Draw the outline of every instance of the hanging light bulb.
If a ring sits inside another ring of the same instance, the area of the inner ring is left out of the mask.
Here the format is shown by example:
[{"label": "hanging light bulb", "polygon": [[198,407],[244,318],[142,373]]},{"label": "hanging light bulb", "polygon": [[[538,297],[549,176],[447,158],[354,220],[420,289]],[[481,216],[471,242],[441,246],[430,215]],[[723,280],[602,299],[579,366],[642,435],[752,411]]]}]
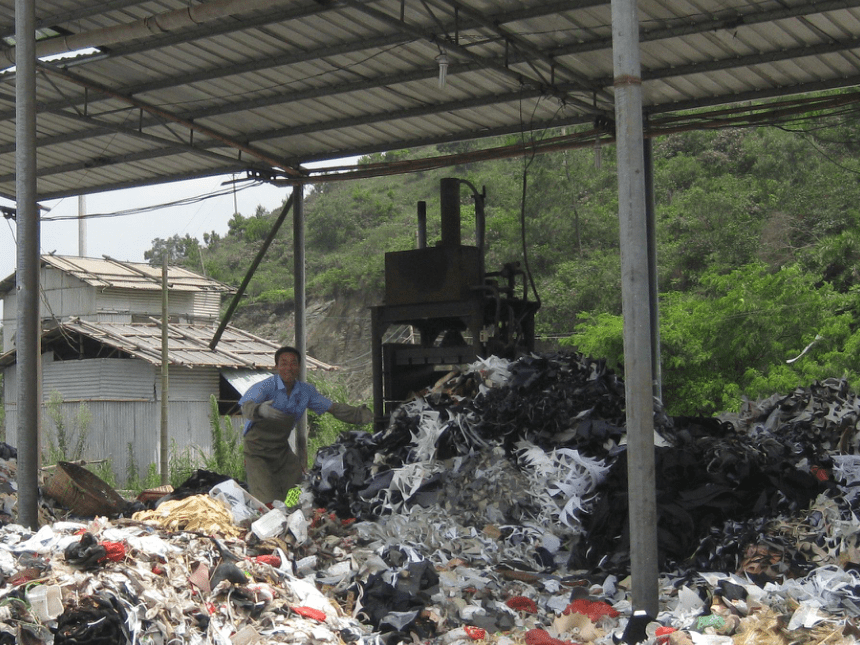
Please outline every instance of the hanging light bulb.
[{"label": "hanging light bulb", "polygon": [[447,70],[449,62],[446,52],[442,51],[439,56],[435,59],[438,64],[439,68],[439,75],[438,80],[439,88],[442,89],[445,87],[446,83]]}]

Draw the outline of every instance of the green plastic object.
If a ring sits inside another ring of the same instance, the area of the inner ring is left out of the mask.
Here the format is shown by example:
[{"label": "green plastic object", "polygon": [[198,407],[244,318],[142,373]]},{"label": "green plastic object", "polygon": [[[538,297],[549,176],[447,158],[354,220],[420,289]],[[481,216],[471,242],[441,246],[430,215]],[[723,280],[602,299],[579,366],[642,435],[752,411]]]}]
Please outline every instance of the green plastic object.
[{"label": "green plastic object", "polygon": [[696,627],[697,631],[702,631],[708,627],[712,627],[718,630],[722,629],[725,625],[726,621],[723,617],[715,614],[703,616],[698,617]]},{"label": "green plastic object", "polygon": [[292,507],[297,505],[300,498],[301,490],[299,487],[295,487],[288,492],[284,502],[286,507]]}]

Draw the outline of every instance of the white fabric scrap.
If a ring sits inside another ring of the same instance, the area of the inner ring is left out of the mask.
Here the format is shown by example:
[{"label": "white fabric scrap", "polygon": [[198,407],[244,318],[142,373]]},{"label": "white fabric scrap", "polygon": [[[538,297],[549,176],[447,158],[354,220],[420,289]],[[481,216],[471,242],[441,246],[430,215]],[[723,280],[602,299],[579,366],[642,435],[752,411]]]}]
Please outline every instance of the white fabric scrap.
[{"label": "white fabric scrap", "polygon": [[583,530],[578,516],[586,509],[598,485],[605,479],[608,468],[603,461],[582,456],[577,450],[565,448],[557,449],[547,452],[534,444],[524,440],[517,443],[517,454],[519,462],[529,480],[550,522],[560,522],[577,534]]},{"label": "white fabric scrap", "polygon": [[802,627],[808,629],[825,619],[817,613],[820,605],[816,602],[812,601],[800,605],[794,612],[788,623],[787,628],[790,632]]},{"label": "white fabric scrap", "polygon": [[[50,553],[60,541],[63,537],[55,532],[52,526],[46,524],[39,529],[39,531],[24,541],[11,546],[10,550],[17,553],[27,552],[31,552],[43,555]],[[76,540],[80,540],[79,536]]]},{"label": "white fabric scrap", "polygon": [[860,455],[833,455],[832,459],[834,466],[834,478],[840,483],[839,487],[845,499],[853,505],[860,493]]},{"label": "white fabric scrap", "polygon": [[511,376],[510,367],[511,361],[506,359],[495,356],[491,356],[485,359],[479,359],[470,365],[468,372],[476,372],[480,374],[482,378],[482,383],[479,389],[479,394],[485,394],[491,387],[499,387],[505,384],[509,381]]},{"label": "white fabric scrap", "polygon": [[[405,465],[395,470],[389,487],[386,492],[384,504],[386,508],[396,512],[401,510],[409,499],[417,493],[420,488],[430,476],[442,470],[442,465],[421,462]],[[395,500],[392,492],[400,492],[401,500]]]},{"label": "white fabric scrap", "polygon": [[704,634],[690,630],[688,633],[694,645],[733,645],[733,640],[731,636]]}]

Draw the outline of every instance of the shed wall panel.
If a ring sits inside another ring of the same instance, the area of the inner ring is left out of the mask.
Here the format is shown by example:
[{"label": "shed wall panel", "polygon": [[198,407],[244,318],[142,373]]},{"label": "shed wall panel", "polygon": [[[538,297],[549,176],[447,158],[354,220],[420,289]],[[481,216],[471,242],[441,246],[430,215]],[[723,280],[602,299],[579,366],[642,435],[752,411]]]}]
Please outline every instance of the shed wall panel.
[{"label": "shed wall panel", "polygon": [[13,340],[17,326],[17,297],[13,289],[3,299],[3,316],[2,320],[3,328],[2,332],[3,340],[3,354],[13,348]]},{"label": "shed wall panel", "polygon": [[[124,487],[133,468],[141,477],[145,476],[151,464],[160,465],[160,405],[154,402],[129,402],[93,401],[88,404],[90,420],[87,426],[86,443],[81,458],[89,461],[108,460],[117,480],[118,488]],[[183,402],[171,403],[168,408],[168,450],[171,456],[188,455],[196,466],[202,463],[202,455],[211,455],[211,429],[209,419],[209,401],[193,403]],[[69,428],[76,432],[75,420],[80,408],[80,403],[64,403],[58,408]],[[13,405],[7,408],[7,444],[16,446],[17,407]],[[43,424],[42,445],[47,446],[49,440],[55,440],[55,425],[46,418],[43,410]],[[230,418],[235,432],[241,432],[242,420],[239,416]],[[73,433],[72,440],[78,435]]]},{"label": "shed wall panel", "polygon": [[[172,366],[168,373],[168,397],[170,402],[178,401],[203,402],[208,405],[210,394],[218,395],[220,371],[216,368],[199,367],[193,369]],[[161,385],[160,368],[156,367],[155,383],[157,400],[161,401]]]},{"label": "shed wall panel", "polygon": [[17,402],[17,364],[13,364],[3,370],[3,390],[5,407],[8,408],[8,406]]},{"label": "shed wall panel", "polygon": [[41,316],[43,320],[55,318],[61,320],[71,316],[89,316],[95,314],[95,299],[93,289],[78,282],[78,286],[50,288],[43,287],[42,291],[43,295],[41,302]]},{"label": "shed wall panel", "polygon": [[45,364],[43,375],[42,400],[48,402],[53,392],[57,392],[67,401],[118,400],[122,401],[135,400],[154,401],[154,387],[155,371],[152,365],[141,360],[113,359],[104,359],[87,359],[71,361],[55,361]]},{"label": "shed wall panel", "polygon": [[[144,290],[106,289],[98,292],[97,298],[98,310],[105,313],[127,312],[131,314],[146,314],[160,318],[162,309],[162,295],[160,290]],[[168,299],[168,310],[170,315],[181,315],[190,310],[193,303],[191,294],[180,292],[170,292]]]},{"label": "shed wall panel", "polygon": [[220,318],[221,293],[212,291],[202,291],[193,294],[194,301],[191,314],[192,313],[197,321],[206,319],[216,321]]}]

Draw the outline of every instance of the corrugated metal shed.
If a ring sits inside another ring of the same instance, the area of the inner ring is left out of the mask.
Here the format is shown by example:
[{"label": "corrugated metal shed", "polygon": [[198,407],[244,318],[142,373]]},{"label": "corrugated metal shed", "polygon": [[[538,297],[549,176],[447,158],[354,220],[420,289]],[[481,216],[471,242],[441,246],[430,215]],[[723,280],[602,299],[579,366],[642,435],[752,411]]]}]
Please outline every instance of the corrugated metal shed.
[{"label": "corrugated metal shed", "polygon": [[[607,0],[35,0],[37,26],[45,39],[37,45],[37,55],[45,57],[86,50],[75,57],[38,63],[38,196],[44,199],[189,178],[246,171],[251,178],[298,179],[311,175],[301,163],[434,143],[538,130],[552,126],[581,125],[592,139],[602,132],[592,127],[598,118],[614,119],[611,3]],[[663,116],[685,110],[860,84],[860,0],[698,0],[694,2],[638,1],[644,107],[653,133],[678,125]],[[15,73],[5,72],[0,80],[0,195],[15,198]],[[14,0],[0,0],[0,33],[6,44],[0,58],[14,62]],[[708,115],[692,122],[700,128],[728,115]],[[364,173],[398,170],[362,167]],[[746,113],[743,118],[777,118]],[[841,100],[857,100],[853,92]]]},{"label": "corrugated metal shed", "polygon": [[[170,324],[168,328],[168,352],[170,365],[190,368],[209,367],[225,369],[232,368],[273,369],[275,351],[279,345],[237,328],[227,326],[215,350],[209,349],[209,344],[215,333],[215,325]],[[71,361],[78,355],[92,357],[96,354],[91,350],[81,351],[80,339],[93,341],[104,348],[103,356],[115,356],[117,352],[127,356],[141,359],[154,365],[161,365],[161,328],[159,320],[148,323],[127,323],[89,322],[75,318],[61,323],[54,329],[43,334],[42,344],[45,349],[56,343],[58,348],[65,347],[63,351]],[[306,357],[307,368],[331,371],[337,368],[311,357]],[[0,370],[15,362],[17,353],[13,350],[0,356]]]},{"label": "corrugated metal shed", "polygon": [[[41,265],[53,267],[80,280],[86,284],[104,289],[120,289],[158,291],[162,290],[162,268],[152,266],[146,263],[121,261],[106,257],[102,259],[94,258],[45,254],[40,257]],[[169,290],[190,292],[209,291],[219,293],[234,293],[236,289],[226,284],[190,271],[178,266],[169,266],[167,275]],[[15,287],[15,273],[0,281],[0,297]]]}]

